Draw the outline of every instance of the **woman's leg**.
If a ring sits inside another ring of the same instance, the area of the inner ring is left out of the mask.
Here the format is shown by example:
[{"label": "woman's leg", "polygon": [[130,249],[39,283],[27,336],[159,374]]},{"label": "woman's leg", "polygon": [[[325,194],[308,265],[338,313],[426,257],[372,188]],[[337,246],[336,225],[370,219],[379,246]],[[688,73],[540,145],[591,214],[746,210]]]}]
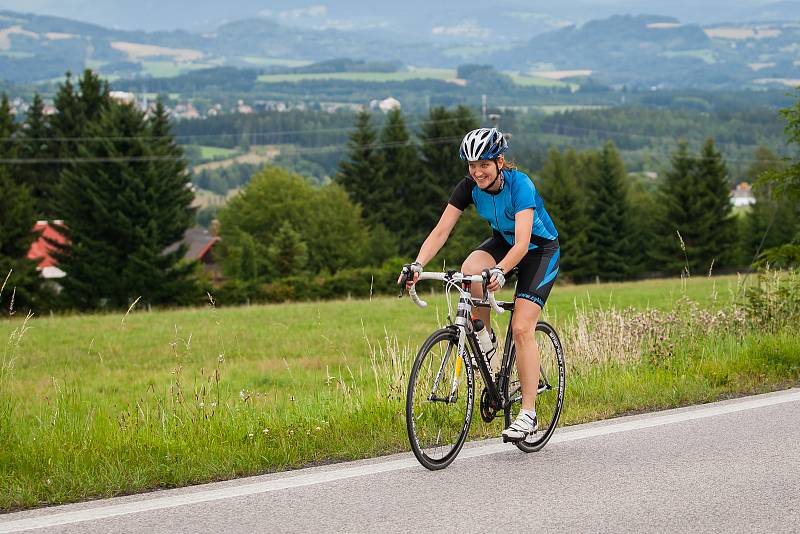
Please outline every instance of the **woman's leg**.
[{"label": "woman's leg", "polygon": [[[468,275],[481,274],[483,270],[494,266],[497,262],[488,252],[481,250],[474,250],[467,258],[462,265],[461,272]],[[490,312],[490,308],[474,308],[473,313],[478,319],[482,320],[491,333]],[[483,298],[483,289],[481,284],[472,284],[471,289],[471,294],[476,298]]]},{"label": "woman's leg", "polygon": [[522,298],[516,298],[514,313],[512,320],[512,333],[516,350],[516,362],[522,390],[522,409],[529,410],[534,410],[540,372],[539,354],[534,332],[542,310],[538,304]]}]

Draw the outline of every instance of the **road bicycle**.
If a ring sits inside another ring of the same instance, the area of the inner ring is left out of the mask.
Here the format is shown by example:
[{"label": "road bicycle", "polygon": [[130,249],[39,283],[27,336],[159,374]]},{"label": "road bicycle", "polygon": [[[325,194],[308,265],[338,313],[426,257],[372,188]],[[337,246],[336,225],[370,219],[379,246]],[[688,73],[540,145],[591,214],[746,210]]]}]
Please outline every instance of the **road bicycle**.
[{"label": "road bicycle", "polygon": [[[430,470],[444,469],[455,459],[466,440],[471,423],[474,401],[474,366],[478,369],[485,386],[481,394],[479,405],[480,416],[486,422],[491,422],[502,412],[506,428],[514,420],[521,406],[521,387],[515,363],[516,354],[509,320],[499,371],[494,376],[478,342],[471,313],[474,307],[489,307],[499,314],[509,311],[513,318],[514,302],[495,301],[493,293],[486,290],[488,274],[468,275],[454,271],[421,273],[417,281],[434,280],[443,282],[448,306],[448,325],[432,333],[419,349],[410,374],[406,402],[407,431],[413,452],[420,463]],[[565,384],[565,367],[563,349],[555,328],[541,320],[534,329],[540,356],[540,373],[536,405],[539,431],[515,445],[524,452],[534,452],[543,448],[555,430],[563,407]],[[474,283],[483,284],[485,299],[471,298],[470,289]],[[428,305],[417,294],[415,285],[407,290],[413,302],[423,308]],[[459,298],[454,320],[450,294],[453,289],[459,292]],[[409,275],[401,277],[401,297]]]}]

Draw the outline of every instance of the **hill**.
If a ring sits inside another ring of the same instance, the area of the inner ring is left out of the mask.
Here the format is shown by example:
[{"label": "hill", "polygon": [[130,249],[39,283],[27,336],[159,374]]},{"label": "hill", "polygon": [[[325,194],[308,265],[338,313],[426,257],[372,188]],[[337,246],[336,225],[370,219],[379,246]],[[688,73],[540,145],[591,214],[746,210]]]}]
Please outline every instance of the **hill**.
[{"label": "hill", "polygon": [[800,63],[796,59],[800,44],[800,25],[791,22],[747,23],[702,26],[682,23],[676,18],[652,15],[618,15],[535,35],[524,41],[514,41],[507,35],[490,46],[484,43],[481,31],[474,40],[470,34],[449,33],[437,40],[426,41],[387,32],[379,36],[374,32],[300,28],[278,23],[273,18],[261,17],[224,23],[210,33],[193,33],[181,30],[152,32],[115,30],[62,18],[0,11],[0,79],[14,83],[38,82],[61,77],[65,71],[91,68],[112,79],[134,79],[173,76],[199,69],[223,66],[241,67],[287,74],[325,74],[347,72],[402,72],[407,66],[451,69],[463,63],[491,63],[500,69],[549,79],[594,78],[602,84],[633,87],[686,88],[734,88],[800,83]]}]

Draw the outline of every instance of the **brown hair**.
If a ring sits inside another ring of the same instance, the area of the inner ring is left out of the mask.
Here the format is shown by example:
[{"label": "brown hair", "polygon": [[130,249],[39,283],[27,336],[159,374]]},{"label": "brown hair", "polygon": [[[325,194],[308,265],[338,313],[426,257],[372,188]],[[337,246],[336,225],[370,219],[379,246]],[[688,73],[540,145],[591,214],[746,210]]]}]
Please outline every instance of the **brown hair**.
[{"label": "brown hair", "polygon": [[516,164],[512,161],[506,159],[502,168],[504,170],[515,170],[518,168]]}]

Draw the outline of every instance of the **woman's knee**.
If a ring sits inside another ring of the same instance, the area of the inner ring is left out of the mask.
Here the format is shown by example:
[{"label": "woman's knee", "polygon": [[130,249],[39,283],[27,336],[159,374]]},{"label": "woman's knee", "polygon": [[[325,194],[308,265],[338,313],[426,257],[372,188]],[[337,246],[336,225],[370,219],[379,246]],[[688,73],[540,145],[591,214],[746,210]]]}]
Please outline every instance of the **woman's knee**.
[{"label": "woman's knee", "polygon": [[484,269],[492,267],[495,263],[491,255],[484,251],[476,250],[471,253],[464,261],[461,267],[461,272],[469,275],[480,274]]},{"label": "woman's knee", "polygon": [[519,345],[531,342],[534,338],[534,325],[528,321],[512,321],[512,334],[515,344]]}]

